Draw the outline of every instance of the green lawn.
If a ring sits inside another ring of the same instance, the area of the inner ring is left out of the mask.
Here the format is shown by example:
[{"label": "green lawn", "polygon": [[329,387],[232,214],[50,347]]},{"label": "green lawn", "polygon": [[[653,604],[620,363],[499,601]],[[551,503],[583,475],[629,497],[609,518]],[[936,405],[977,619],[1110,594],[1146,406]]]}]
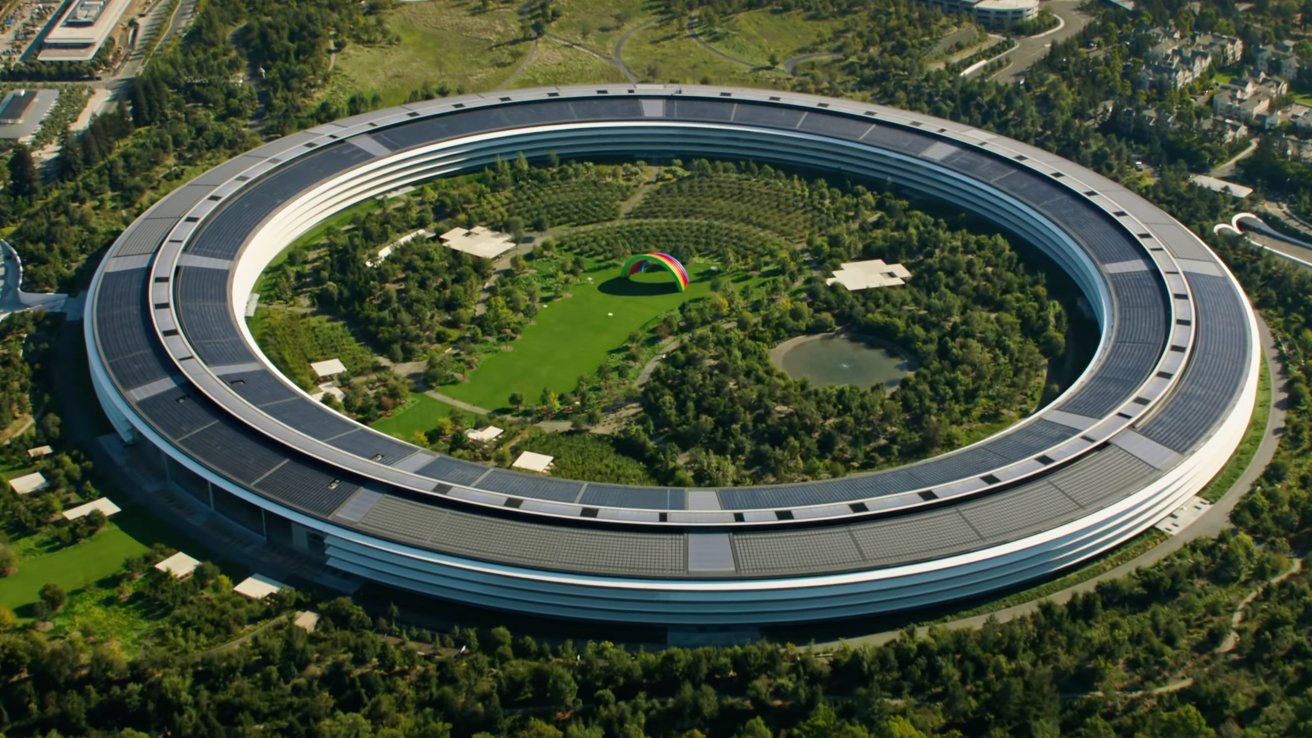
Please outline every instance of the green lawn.
[{"label": "green lawn", "polygon": [[[33,614],[30,606],[37,602],[39,589],[46,583],[56,583],[69,593],[93,586],[98,581],[116,573],[127,558],[147,552],[149,544],[131,535],[111,522],[105,529],[86,541],[41,555],[28,555],[21,559],[18,574],[0,580],[0,606],[14,611],[21,619],[30,619]],[[41,546],[23,546],[25,553],[40,550]]]},{"label": "green lawn", "polygon": [[624,31],[649,20],[654,17],[657,9],[644,0],[557,0],[552,6],[560,9],[563,16],[549,26],[549,33],[582,45],[608,56]]},{"label": "green lawn", "polygon": [[647,82],[699,83],[703,78],[712,79],[723,84],[742,84],[755,87],[784,86],[788,78],[782,71],[757,71],[714,55],[686,33],[682,25],[671,23],[657,23],[636,32],[624,46],[623,55],[625,62],[640,79]]},{"label": "green lawn", "polygon": [[510,85],[514,88],[572,84],[584,81],[603,83],[621,83],[626,80],[620,70],[607,61],[549,38],[539,39],[532,61],[528,63]]},{"label": "green lawn", "polygon": [[445,82],[453,93],[461,87],[469,92],[494,89],[512,73],[529,48],[528,43],[518,42],[521,27],[515,6],[497,6],[485,12],[478,11],[476,2],[439,1],[401,4],[387,15],[387,26],[401,38],[397,45],[370,47],[356,44],[349,46],[337,56],[325,96],[344,98],[354,92],[378,91],[385,106],[403,103],[414,89]]},{"label": "green lawn", "polygon": [[709,263],[690,266],[691,284],[685,293],[676,292],[669,273],[655,272],[636,275],[632,281],[618,277],[619,263],[611,263],[584,274],[581,282],[570,289],[572,296],[546,304],[520,338],[509,345],[513,350],[487,355],[465,383],[440,387],[441,392],[482,407],[495,409],[507,407],[509,394],[519,391],[529,404],[535,404],[545,386],[560,393],[574,389],[579,376],[591,376],[605,361],[608,353],[624,347],[631,332],[640,331],[684,302],[710,293]]},{"label": "green lawn", "polygon": [[781,13],[770,10],[752,10],[738,15],[725,22],[723,36],[709,40],[713,46],[730,55],[761,66],[768,65],[771,54],[776,55],[779,65],[789,58],[813,51],[823,51],[823,42],[834,37],[844,24],[843,19],[811,20],[801,11]]},{"label": "green lawn", "polygon": [[[406,404],[393,411],[392,415],[379,419],[370,426],[379,431],[412,443],[416,433],[424,433],[434,428],[439,418],[448,416],[454,408],[449,405],[422,393],[412,393]],[[477,422],[479,416],[467,412],[463,414],[465,427],[473,427]]]}]

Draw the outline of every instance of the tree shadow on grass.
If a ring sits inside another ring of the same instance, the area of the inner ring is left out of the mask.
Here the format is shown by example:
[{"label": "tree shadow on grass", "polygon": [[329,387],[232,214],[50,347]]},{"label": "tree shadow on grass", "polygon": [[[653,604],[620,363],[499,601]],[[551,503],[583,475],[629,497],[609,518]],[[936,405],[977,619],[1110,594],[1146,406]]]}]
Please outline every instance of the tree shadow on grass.
[{"label": "tree shadow on grass", "polygon": [[619,276],[608,280],[598,285],[598,290],[604,294],[639,297],[671,294],[679,291],[673,276],[668,277],[670,281],[652,282],[636,281],[627,277]]}]

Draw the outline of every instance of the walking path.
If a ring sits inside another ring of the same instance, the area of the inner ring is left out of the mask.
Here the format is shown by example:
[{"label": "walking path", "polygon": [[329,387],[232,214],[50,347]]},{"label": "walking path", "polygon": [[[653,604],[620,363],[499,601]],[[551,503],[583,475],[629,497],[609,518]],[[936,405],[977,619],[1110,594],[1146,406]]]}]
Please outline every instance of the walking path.
[{"label": "walking path", "polygon": [[1252,154],[1257,150],[1259,143],[1258,139],[1253,139],[1246,148],[1232,158],[1212,169],[1209,174],[1213,177],[1222,178],[1231,176],[1234,172],[1238,163]]},{"label": "walking path", "polygon": [[1231,630],[1223,641],[1215,650],[1218,655],[1232,652],[1237,645],[1239,640],[1238,629],[1246,615],[1247,608],[1254,601],[1267,589],[1277,585],[1302,571],[1302,559],[1294,559],[1285,570],[1260,585],[1246,596],[1239,604],[1233,613],[1231,620]]},{"label": "walking path", "polygon": [[755,69],[761,66],[731,55],[715,47],[709,43],[697,33],[691,20],[685,22],[685,28],[689,36],[695,40],[701,47],[710,53],[732,63],[746,67],[750,69]]},{"label": "walking path", "polygon": [[494,88],[494,90],[503,90],[508,88],[525,70],[536,58],[541,38],[534,38],[531,43],[527,52],[522,60],[507,78]]},{"label": "walking path", "polygon": [[435,390],[427,390],[425,394],[439,401],[455,407],[459,409],[479,415],[488,415],[492,413],[491,410],[463,401],[442,393],[440,393]]},{"label": "walking path", "polygon": [[637,32],[657,23],[664,19],[658,17],[646,21],[631,28],[618,38],[613,49],[611,59],[612,64],[618,68],[632,84],[640,80],[625,63],[622,56],[622,50],[625,43]]},{"label": "walking path", "polygon": [[[1034,613],[1042,602],[1065,603],[1077,594],[1092,591],[1100,582],[1125,576],[1140,568],[1154,564],[1198,538],[1213,537],[1231,526],[1229,518],[1231,511],[1257,480],[1273,457],[1284,425],[1288,395],[1287,383],[1272,336],[1265,323],[1258,317],[1259,331],[1265,358],[1272,380],[1270,415],[1261,442],[1245,470],[1221,498],[1189,527],[1135,558],[1104,573],[1047,596],[989,613],[967,617],[944,623],[935,623],[934,627],[953,629],[980,629],[989,621],[1006,622]],[[900,638],[905,630],[893,630],[839,640],[822,645],[830,647],[843,643],[855,645],[882,645]],[[924,635],[928,630],[928,625],[915,628],[916,635]]]},{"label": "walking path", "polygon": [[842,58],[842,54],[835,52],[813,52],[799,55],[786,59],[782,64],[784,71],[790,76],[796,76],[796,67],[800,64],[813,61]]}]

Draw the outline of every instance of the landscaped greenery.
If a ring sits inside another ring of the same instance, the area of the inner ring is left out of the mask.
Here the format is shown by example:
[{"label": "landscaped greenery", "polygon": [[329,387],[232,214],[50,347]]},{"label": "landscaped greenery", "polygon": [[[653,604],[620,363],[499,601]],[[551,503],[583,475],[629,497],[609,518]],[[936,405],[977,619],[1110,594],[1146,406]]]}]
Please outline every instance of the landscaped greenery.
[{"label": "landscaped greenery", "polygon": [[[378,591],[370,591],[369,613],[342,601],[319,602],[325,623],[313,636],[271,618],[292,604],[259,605],[235,598],[211,572],[182,585],[152,574],[137,578],[150,560],[129,562],[109,589],[71,591],[49,634],[0,618],[0,726],[6,735],[382,735],[690,738],[697,735],[743,738],[1013,736],[1259,738],[1308,734],[1307,655],[1312,638],[1312,576],[1305,572],[1269,585],[1312,541],[1312,431],[1308,417],[1310,278],[1241,244],[1212,239],[1271,323],[1290,374],[1289,413],[1276,460],[1234,514],[1241,531],[1193,543],[1150,568],[1005,624],[902,635],[887,647],[795,649],[770,642],[720,649],[629,650],[600,639],[643,637],[634,631],[580,630],[589,643],[553,639],[550,646],[494,626],[502,616],[479,615],[480,629],[400,626]],[[58,181],[16,183],[0,172],[0,231],[14,231],[34,284],[86,286],[79,265],[162,193],[255,141],[247,125],[270,134],[427,90],[453,88],[478,74],[489,84],[509,79],[529,44],[443,42],[438,22],[393,56],[385,38],[370,39],[373,16],[450,12],[452,4],[341,0],[201,2],[189,35],[151,64],[146,81],[135,86],[132,132],[112,117],[66,150]],[[845,63],[814,64],[790,86],[909,106],[1024,139],[1083,162],[1151,197],[1204,236],[1236,207],[1228,198],[1189,187],[1183,161],[1201,169],[1229,154],[1190,94],[1139,89],[1125,70],[1143,65],[1147,24],[1238,34],[1250,42],[1304,32],[1288,4],[1149,2],[1132,14],[1106,4],[1087,6],[1096,23],[1027,72],[1024,88],[956,77],[923,65],[935,29],[953,22],[920,2],[840,2],[779,7],[835,20]],[[773,10],[724,0],[711,4],[554,0],[563,14],[546,28],[609,56],[621,33],[667,10],[677,16],[662,32],[679,34],[688,18],[709,8],[731,31]],[[698,65],[705,48],[683,40],[665,45],[686,57],[653,70],[640,53],[649,42],[633,37],[622,53],[637,73],[704,74],[713,82],[778,79],[734,64]],[[1311,188],[1283,156],[1260,154],[1247,177],[1306,202]],[[48,512],[95,489],[75,480],[22,505],[29,523],[49,535]],[[31,375],[21,360],[0,361],[0,374],[11,386],[42,375],[35,356]],[[523,32],[514,7],[489,4],[486,15],[509,34]],[[323,92],[334,47],[342,74],[369,74],[356,89],[341,75]],[[41,396],[56,389],[37,379],[27,402],[43,420]],[[597,72],[594,68],[557,63],[542,78]],[[422,352],[419,357],[437,378],[459,370]],[[568,286],[569,268],[555,268],[543,295]],[[529,261],[521,273],[543,280],[549,264]],[[439,331],[428,325],[414,345],[430,344]],[[1156,180],[1134,171],[1139,158],[1152,165]],[[69,473],[66,460],[48,462],[52,474]],[[480,8],[453,6],[476,24]],[[1110,120],[1096,114],[1104,100],[1115,104]],[[714,296],[695,303],[694,313],[714,307]],[[3,398],[14,413],[23,391]],[[448,610],[425,603],[423,618]],[[7,507],[5,521],[29,525]],[[33,435],[59,430],[39,421]],[[1238,614],[1237,641],[1225,648]],[[532,80],[530,63],[514,82]],[[272,623],[245,643],[234,640]],[[784,635],[810,641],[812,630]],[[22,453],[16,441],[0,455]],[[853,630],[880,629],[874,619]]]},{"label": "landscaped greenery", "polygon": [[547,433],[535,429],[516,441],[512,452],[532,451],[554,457],[551,474],[567,478],[588,478],[594,481],[638,485],[652,485],[654,481],[640,461],[623,453],[620,448],[623,444],[612,437],[582,432],[560,433]]},{"label": "landscaped greenery", "polygon": [[38,601],[38,591],[43,585],[53,582],[69,592],[94,586],[97,582],[116,573],[128,557],[142,554],[149,549],[148,542],[135,539],[111,523],[106,528],[82,541],[65,546],[60,546],[38,534],[10,543],[22,551],[18,573],[0,580],[0,606],[16,613],[20,618],[31,619],[36,616],[32,606]]},{"label": "landscaped greenery", "polygon": [[[439,426],[440,422],[445,419],[457,421],[461,427],[472,428],[480,417],[472,413],[462,412],[452,406],[422,393],[412,393],[403,405],[395,408],[386,416],[371,423],[373,428],[401,439],[426,445],[430,442],[424,437]],[[458,430],[458,426],[454,424],[442,434],[447,436],[454,430]]]},{"label": "landscaped greenery", "polygon": [[464,383],[442,386],[441,392],[488,409],[507,409],[510,395],[517,394],[536,404],[544,389],[563,394],[574,388],[581,377],[591,377],[606,360],[608,354],[625,346],[629,336],[649,330],[663,316],[688,301],[709,295],[711,263],[688,265],[692,282],[686,292],[677,292],[670,274],[653,272],[629,278],[621,277],[617,261],[583,273],[569,295],[544,306],[517,340],[508,345],[510,351],[499,351],[486,355]]},{"label": "landscaped greenery", "polygon": [[360,92],[378,92],[382,106],[405,102],[413,91],[437,84],[452,92],[492,89],[509,77],[528,51],[529,44],[521,41],[518,16],[513,6],[499,5],[482,8],[475,2],[443,2],[402,3],[386,14],[386,28],[396,42],[377,45],[351,44],[337,53],[329,83],[321,94],[326,99],[344,104],[350,95]]},{"label": "landscaped greenery", "polygon": [[[912,459],[977,439],[1024,415],[1061,388],[1043,386],[1049,360],[1063,357],[1067,328],[1064,310],[1048,296],[1040,275],[1020,260],[1002,236],[976,236],[911,209],[907,203],[860,186],[812,180],[753,163],[711,162],[605,165],[550,160],[537,168],[521,158],[475,174],[433,184],[299,242],[266,283],[268,300],[252,326],[268,355],[309,389],[308,362],[342,353],[354,357],[345,406],[366,422],[395,412],[377,428],[441,451],[506,462],[501,445],[470,447],[446,418],[450,410],[428,399],[406,402],[403,382],[386,368],[362,380],[365,354],[342,325],[355,327],[393,362],[423,361],[422,385],[481,411],[618,431],[650,475],[665,484],[731,484],[835,476]],[[916,354],[922,368],[892,395],[857,388],[817,389],[781,375],[765,357],[771,342],[840,326],[883,337]],[[493,224],[532,245],[494,264],[414,238],[381,257],[379,247],[410,228],[443,232],[451,224]],[[844,261],[875,256],[907,264],[915,276],[908,287],[857,294],[822,280]],[[669,251],[686,264],[693,281],[680,293],[662,271],[622,277],[617,270],[626,257],[650,251]],[[665,340],[677,341],[668,360],[653,362]],[[651,378],[639,394],[635,376],[646,364]],[[383,390],[376,402],[369,399],[370,386]],[[301,305],[318,307],[312,319]]]}]

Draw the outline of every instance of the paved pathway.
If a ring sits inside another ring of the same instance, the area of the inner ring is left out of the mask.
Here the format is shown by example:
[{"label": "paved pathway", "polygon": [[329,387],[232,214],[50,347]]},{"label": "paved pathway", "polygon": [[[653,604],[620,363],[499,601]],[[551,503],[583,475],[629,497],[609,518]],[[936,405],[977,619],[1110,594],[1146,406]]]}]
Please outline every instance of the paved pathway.
[{"label": "paved pathway", "polygon": [[1258,139],[1253,139],[1246,148],[1232,158],[1212,169],[1209,173],[1212,177],[1222,178],[1231,176],[1234,172],[1238,163],[1252,154],[1257,150],[1259,143]]},{"label": "paved pathway", "polygon": [[[1259,330],[1266,360],[1272,379],[1271,405],[1266,430],[1258,447],[1248,466],[1221,499],[1189,527],[1134,559],[1099,575],[1047,596],[989,613],[933,625],[950,629],[979,629],[991,620],[1005,622],[1032,614],[1044,600],[1060,604],[1067,602],[1076,594],[1091,591],[1101,582],[1125,576],[1140,568],[1154,564],[1197,538],[1214,537],[1231,526],[1229,515],[1235,506],[1257,480],[1273,457],[1284,426],[1287,401],[1287,384],[1272,337],[1264,322],[1259,317]],[[842,643],[857,645],[882,645],[900,638],[904,630],[893,630],[839,640],[822,645],[829,647]],[[926,633],[929,626],[916,627],[918,636]]]},{"label": "paved pathway", "polygon": [[480,415],[488,415],[493,412],[488,409],[462,401],[448,395],[432,390],[427,390],[425,394],[437,400],[462,410]]},{"label": "paved pathway", "polygon": [[1060,23],[1058,27],[1034,36],[1018,39],[1018,46],[1007,54],[1008,66],[993,77],[998,81],[1007,82],[1017,81],[1032,66],[1047,54],[1052,44],[1066,40],[1080,33],[1090,21],[1090,17],[1079,10],[1080,0],[1052,0],[1044,5],[1059,18]]}]

